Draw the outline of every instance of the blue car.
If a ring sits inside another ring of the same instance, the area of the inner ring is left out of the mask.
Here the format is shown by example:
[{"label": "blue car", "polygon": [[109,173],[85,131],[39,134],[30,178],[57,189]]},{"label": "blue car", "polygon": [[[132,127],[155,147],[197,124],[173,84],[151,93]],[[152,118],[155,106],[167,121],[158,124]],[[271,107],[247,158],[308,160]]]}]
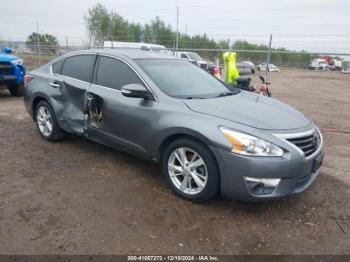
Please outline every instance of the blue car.
[{"label": "blue car", "polygon": [[0,54],[0,90],[3,86],[10,91],[11,95],[16,96],[22,96],[24,92],[24,83],[26,72],[25,66],[23,64],[23,59],[19,59],[19,58],[11,54],[12,50],[8,48],[3,48]]}]

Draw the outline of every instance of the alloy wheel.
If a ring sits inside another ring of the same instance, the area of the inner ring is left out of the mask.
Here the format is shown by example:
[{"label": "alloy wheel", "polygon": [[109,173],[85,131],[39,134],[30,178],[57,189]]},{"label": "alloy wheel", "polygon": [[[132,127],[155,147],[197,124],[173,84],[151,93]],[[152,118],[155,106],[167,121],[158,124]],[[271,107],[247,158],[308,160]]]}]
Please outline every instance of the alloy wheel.
[{"label": "alloy wheel", "polygon": [[52,118],[51,114],[48,108],[42,105],[42,106],[39,107],[37,111],[36,120],[41,134],[46,137],[50,136],[52,132],[53,127]]},{"label": "alloy wheel", "polygon": [[177,189],[186,194],[193,195],[200,193],[205,187],[208,179],[208,174],[206,165],[202,157],[198,153],[191,149],[183,147],[175,149],[170,155],[168,162],[168,172],[171,180]]}]

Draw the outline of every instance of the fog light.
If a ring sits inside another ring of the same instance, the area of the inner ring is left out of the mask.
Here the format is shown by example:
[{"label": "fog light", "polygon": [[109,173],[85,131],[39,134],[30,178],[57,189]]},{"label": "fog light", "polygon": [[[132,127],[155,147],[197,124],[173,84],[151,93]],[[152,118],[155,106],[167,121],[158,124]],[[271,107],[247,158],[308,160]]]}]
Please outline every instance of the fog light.
[{"label": "fog light", "polygon": [[279,178],[258,178],[248,177],[244,177],[244,180],[247,182],[253,182],[262,184],[266,187],[275,187],[279,184],[281,179]]},{"label": "fog light", "polygon": [[254,185],[251,190],[253,190],[251,191],[255,194],[261,195],[259,194],[264,194],[265,187],[264,186],[262,183],[257,183],[259,184]]},{"label": "fog light", "polygon": [[281,179],[274,178],[270,179],[262,178],[244,177],[247,187],[251,194],[256,195],[267,195],[273,193],[280,182]]}]

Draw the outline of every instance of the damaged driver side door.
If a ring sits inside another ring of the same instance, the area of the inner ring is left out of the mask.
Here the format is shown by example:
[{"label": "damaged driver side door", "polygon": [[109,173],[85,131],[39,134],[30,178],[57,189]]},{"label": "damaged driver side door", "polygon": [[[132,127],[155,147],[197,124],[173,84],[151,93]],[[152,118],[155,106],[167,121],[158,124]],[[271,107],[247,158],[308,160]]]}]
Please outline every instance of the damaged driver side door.
[{"label": "damaged driver side door", "polygon": [[142,157],[148,155],[148,144],[152,135],[152,128],[156,120],[158,104],[150,93],[149,99],[125,97],[120,90],[124,86],[134,84],[145,86],[145,84],[133,69],[126,62],[116,58],[107,56],[99,55],[96,64],[93,79],[87,95],[88,107],[87,127],[88,137],[91,139],[114,148],[133,153]]}]

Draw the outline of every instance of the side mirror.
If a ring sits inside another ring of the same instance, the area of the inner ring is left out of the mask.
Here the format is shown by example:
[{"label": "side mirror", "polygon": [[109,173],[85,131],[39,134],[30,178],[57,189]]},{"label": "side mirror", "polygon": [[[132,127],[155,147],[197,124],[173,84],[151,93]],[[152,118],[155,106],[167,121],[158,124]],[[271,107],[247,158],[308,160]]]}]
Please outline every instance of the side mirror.
[{"label": "side mirror", "polygon": [[4,49],[3,47],[3,52],[6,54],[11,54],[13,52],[11,48],[5,47]]},{"label": "side mirror", "polygon": [[138,84],[130,84],[122,87],[121,90],[122,95],[127,96],[125,97],[139,98],[148,99],[152,99],[152,97],[147,88],[142,85]]}]

